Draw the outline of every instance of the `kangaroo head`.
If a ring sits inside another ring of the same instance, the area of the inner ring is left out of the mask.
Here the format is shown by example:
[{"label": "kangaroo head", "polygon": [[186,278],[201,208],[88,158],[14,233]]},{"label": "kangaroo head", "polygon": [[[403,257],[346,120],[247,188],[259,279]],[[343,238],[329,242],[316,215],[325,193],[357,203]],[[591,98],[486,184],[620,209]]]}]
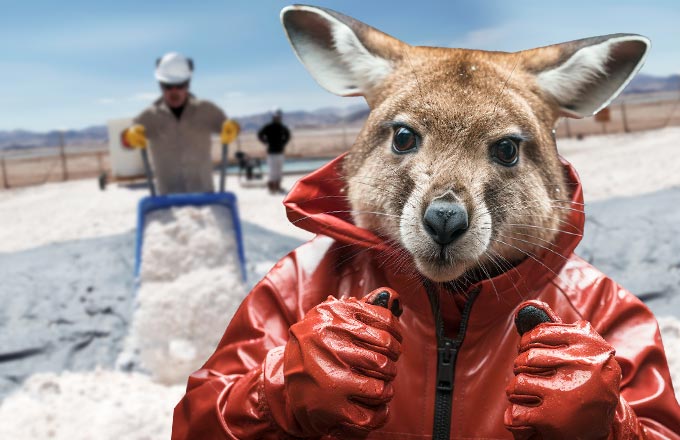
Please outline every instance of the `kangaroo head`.
[{"label": "kangaroo head", "polygon": [[345,96],[364,95],[371,110],[366,123],[345,159],[343,171],[355,223],[399,244],[411,254],[420,273],[435,281],[451,281],[465,275],[497,273],[548,246],[560,230],[566,229],[570,193],[555,145],[553,129],[559,116],[582,117],[594,114],[613,100],[640,68],[650,42],[640,35],[620,34],[589,38],[515,53],[411,46],[349,17],[327,9],[299,5],[284,8],[280,17],[296,54],[318,83],[333,93]]}]

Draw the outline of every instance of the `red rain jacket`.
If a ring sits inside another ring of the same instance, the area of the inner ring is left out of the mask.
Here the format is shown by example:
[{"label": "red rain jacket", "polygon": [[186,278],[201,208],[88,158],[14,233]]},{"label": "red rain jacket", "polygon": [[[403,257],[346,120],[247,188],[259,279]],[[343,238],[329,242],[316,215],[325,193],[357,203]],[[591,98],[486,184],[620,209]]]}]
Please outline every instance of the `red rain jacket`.
[{"label": "red rain jacket", "polygon": [[[268,377],[283,390],[280,354],[289,337],[289,327],[303,318],[306,312],[332,295],[339,298],[362,297],[378,287],[388,286],[400,293],[403,309],[401,320],[403,340],[387,425],[368,435],[369,439],[423,439],[432,437],[437,375],[437,339],[434,316],[426,288],[408,264],[393,264],[395,251],[373,233],[353,225],[343,188],[343,181],[338,177],[342,156],[298,182],[285,201],[289,219],[301,227],[319,235],[279,261],[242,303],[209,361],[188,379],[187,393],[175,408],[172,439],[288,438],[274,422],[275,411],[282,411],[283,402],[267,402],[263,397],[263,379]],[[583,228],[582,193],[576,172],[565,163],[574,191],[569,221],[577,229],[560,233],[555,252],[546,252],[536,260],[528,258],[514,269],[471,287],[469,305],[441,287],[428,286],[438,295],[446,337],[463,339],[455,361],[450,438],[512,439],[502,420],[508,403],[505,390],[513,375],[513,362],[517,354],[519,338],[512,319],[518,304],[527,298],[544,301],[566,322],[586,319],[616,350],[616,358],[622,369],[621,399],[616,418],[633,417],[633,429],[650,437],[680,439],[680,408],[674,394],[656,319],[642,302],[573,253]],[[613,433],[614,438],[623,438],[625,433]]]}]

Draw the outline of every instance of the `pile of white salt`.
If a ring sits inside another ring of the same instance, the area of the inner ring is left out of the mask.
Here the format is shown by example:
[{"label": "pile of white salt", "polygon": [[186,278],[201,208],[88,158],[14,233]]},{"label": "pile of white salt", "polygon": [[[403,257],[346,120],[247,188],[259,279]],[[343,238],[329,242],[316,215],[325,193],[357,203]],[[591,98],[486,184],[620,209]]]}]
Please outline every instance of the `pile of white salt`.
[{"label": "pile of white salt", "polygon": [[144,233],[137,304],[124,352],[119,359],[119,365],[136,358],[156,381],[166,384],[185,383],[189,375],[203,364],[213,352],[231,318],[247,293],[242,279],[236,239],[230,211],[226,206],[211,205],[202,207],[188,206],[153,211],[147,215]]},{"label": "pile of white salt", "polygon": [[157,440],[170,438],[173,409],[183,394],[188,376],[202,365],[213,352],[230,320],[246,293],[241,276],[241,269],[230,211],[223,206],[189,207],[152,211],[147,217],[144,234],[143,254],[136,305],[124,352],[119,357],[119,365],[131,361],[138,362],[150,375],[118,371],[65,372],[59,375],[51,373],[33,375],[0,405],[0,438],[23,440],[33,439],[78,440],[100,439]]}]

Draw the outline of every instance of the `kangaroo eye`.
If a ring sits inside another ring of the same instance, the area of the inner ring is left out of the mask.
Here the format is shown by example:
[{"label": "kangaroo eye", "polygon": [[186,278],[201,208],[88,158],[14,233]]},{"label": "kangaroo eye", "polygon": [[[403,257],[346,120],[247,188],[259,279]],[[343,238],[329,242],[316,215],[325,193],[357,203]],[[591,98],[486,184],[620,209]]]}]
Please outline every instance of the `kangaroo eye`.
[{"label": "kangaroo eye", "polygon": [[418,146],[418,138],[416,134],[410,129],[404,126],[400,126],[395,130],[392,141],[392,148],[395,153],[401,154],[409,152],[416,149]]},{"label": "kangaroo eye", "polygon": [[504,138],[491,145],[491,155],[494,160],[500,164],[509,167],[517,164],[519,156],[519,150],[518,141],[511,138]]}]

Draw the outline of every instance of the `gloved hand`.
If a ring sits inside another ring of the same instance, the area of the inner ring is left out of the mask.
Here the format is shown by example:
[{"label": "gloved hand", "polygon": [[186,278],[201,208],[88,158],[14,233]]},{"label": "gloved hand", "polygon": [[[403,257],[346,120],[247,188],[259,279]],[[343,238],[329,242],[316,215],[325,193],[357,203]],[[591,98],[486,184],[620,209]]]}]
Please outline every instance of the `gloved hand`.
[{"label": "gloved hand", "polygon": [[528,301],[519,306],[519,311],[528,303],[546,312],[552,322],[540,324],[522,335],[519,346],[519,354],[514,363],[515,377],[506,390],[510,404],[504,415],[504,423],[516,439],[606,439],[612,430],[616,408],[619,403],[619,388],[621,377],[621,369],[614,357],[614,349],[592,327],[588,321],[578,321],[573,324],[564,324],[546,304],[539,301]]},{"label": "gloved hand", "polygon": [[285,348],[283,367],[287,409],[296,422],[295,436],[316,436],[333,433],[342,437],[365,434],[384,425],[388,416],[388,403],[392,399],[394,391],[391,383],[397,374],[396,364],[401,352],[401,339],[400,326],[397,316],[401,314],[398,294],[390,289],[383,288],[373,291],[361,300],[353,298],[339,300],[331,297],[308,312],[304,319],[290,327],[291,336]]},{"label": "gloved hand", "polygon": [[229,119],[223,123],[222,127],[221,136],[220,134],[222,144],[229,144],[235,140],[238,135],[240,131],[240,125],[236,121]]},{"label": "gloved hand", "polygon": [[145,129],[144,125],[136,124],[123,131],[121,135],[121,140],[123,145],[128,148],[144,149],[148,147],[148,142],[146,136]]}]

